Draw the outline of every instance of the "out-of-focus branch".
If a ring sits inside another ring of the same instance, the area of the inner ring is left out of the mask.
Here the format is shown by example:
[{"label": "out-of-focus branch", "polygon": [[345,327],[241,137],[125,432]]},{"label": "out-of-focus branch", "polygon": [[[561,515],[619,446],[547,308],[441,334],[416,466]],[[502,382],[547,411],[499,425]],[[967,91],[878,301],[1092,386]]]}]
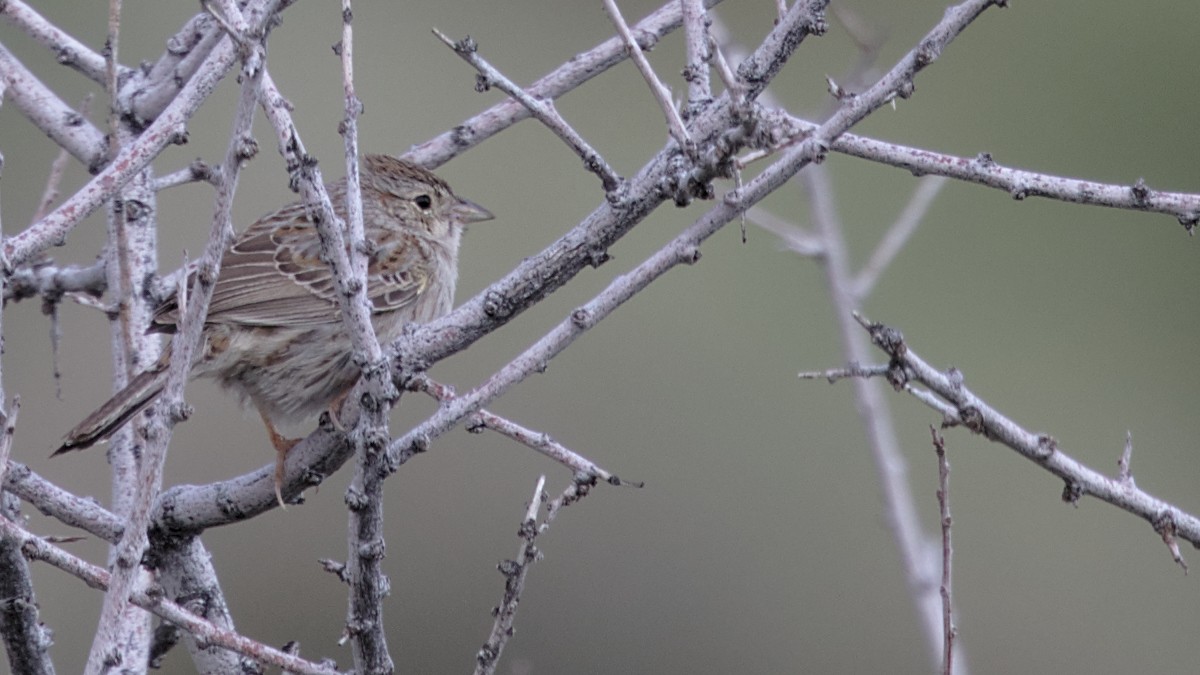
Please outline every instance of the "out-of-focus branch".
[{"label": "out-of-focus branch", "polygon": [[879,278],[904,247],[919,225],[924,219],[937,196],[946,183],[945,178],[934,176],[922,180],[905,207],[882,238],[867,262],[853,279],[850,288],[854,297],[860,300],[865,298],[870,294]]}]

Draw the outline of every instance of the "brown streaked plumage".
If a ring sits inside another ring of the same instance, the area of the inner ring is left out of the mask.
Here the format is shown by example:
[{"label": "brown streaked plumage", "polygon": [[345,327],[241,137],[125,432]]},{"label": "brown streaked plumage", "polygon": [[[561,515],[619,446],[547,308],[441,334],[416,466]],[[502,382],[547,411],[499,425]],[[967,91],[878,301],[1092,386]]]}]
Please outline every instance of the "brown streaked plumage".
[{"label": "brown streaked plumage", "polygon": [[[302,420],[322,410],[349,390],[359,376],[344,330],[329,266],[319,259],[319,239],[302,203],[296,202],[258,220],[242,233],[225,253],[205,324],[205,342],[193,360],[191,376],[211,377],[257,407],[277,451],[276,491],[279,495],[284,455],[297,442],[280,436],[274,425]],[[385,155],[365,155],[361,171],[364,228],[369,248],[367,294],[373,310],[372,321],[381,341],[393,340],[407,322],[427,322],[452,309],[460,238],[465,225],[493,218],[489,211],[455,195],[444,181],[419,166]],[[170,345],[162,358],[70,431],[54,454],[86,448],[109,436],[156,399],[165,386]],[[150,331],[173,334],[180,310],[173,298],[155,312]],[[345,218],[345,180],[326,185],[338,215]]]}]

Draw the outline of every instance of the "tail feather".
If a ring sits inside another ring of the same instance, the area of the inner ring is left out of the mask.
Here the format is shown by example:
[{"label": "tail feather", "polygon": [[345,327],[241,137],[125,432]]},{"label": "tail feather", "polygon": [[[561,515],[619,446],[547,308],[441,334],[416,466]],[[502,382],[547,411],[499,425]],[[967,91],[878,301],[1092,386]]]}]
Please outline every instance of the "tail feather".
[{"label": "tail feather", "polygon": [[60,446],[50,456],[55,456],[71,451],[85,449],[100,441],[107,439],[133,417],[150,405],[164,389],[168,372],[166,358],[152,368],[137,375],[121,390],[67,433]]}]

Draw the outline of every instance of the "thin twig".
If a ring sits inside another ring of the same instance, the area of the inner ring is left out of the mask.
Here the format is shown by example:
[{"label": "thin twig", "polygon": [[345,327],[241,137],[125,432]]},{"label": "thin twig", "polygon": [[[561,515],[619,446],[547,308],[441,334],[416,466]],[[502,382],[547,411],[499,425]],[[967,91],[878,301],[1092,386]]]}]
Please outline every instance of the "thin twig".
[{"label": "thin twig", "polygon": [[615,0],[604,0],[604,5],[607,13],[624,43],[630,57],[649,86],[653,95],[662,109],[666,119],[669,132],[681,149],[690,157],[696,157],[696,148],[671,98],[671,93],[656,75],[621,14]]},{"label": "thin twig", "polygon": [[[405,158],[427,167],[435,168],[531,115],[529,110],[514,99],[507,99],[430,140],[415,146],[404,154]],[[588,50],[577,55],[524,89],[530,96],[545,100],[556,99],[623,61],[629,55],[624,43],[619,37],[613,37]],[[644,50],[652,48],[662,37],[681,26],[681,8],[678,0],[670,0],[632,28]],[[703,0],[706,8],[714,6],[721,0]]]},{"label": "thin twig", "polygon": [[[897,382],[914,381],[922,384],[938,397],[938,404],[921,399],[947,417],[946,425],[960,425],[1008,447],[1065,481],[1064,499],[1072,502],[1089,495],[1145,519],[1160,533],[1168,532],[1200,547],[1200,518],[1125,482],[1110,478],[1072,458],[1048,435],[1029,432],[991,406],[964,385],[960,374],[945,373],[934,368],[916,354],[896,329],[855,316],[870,336],[875,346],[895,359],[900,370],[894,367],[892,376]],[[916,394],[905,384],[902,389]]]},{"label": "thin twig", "polygon": [[[495,431],[560,463],[575,473],[595,477],[613,485],[629,485],[643,488],[643,483],[624,481],[581,455],[556,442],[547,434],[530,429],[489,411],[482,409],[469,417],[467,429],[473,432],[486,428]],[[452,401],[457,397],[451,388],[422,374],[410,382],[410,387],[426,393],[444,405]]]},{"label": "thin twig", "polygon": [[503,561],[497,568],[505,577],[505,588],[501,604],[493,610],[494,622],[490,634],[476,656],[475,675],[493,675],[505,645],[513,633],[516,613],[530,568],[542,555],[534,543],[541,531],[537,525],[537,514],[540,506],[545,500],[545,475],[539,477],[518,531],[521,542],[516,559]]},{"label": "thin twig", "polygon": [[952,550],[951,533],[952,521],[949,504],[949,480],[950,468],[946,452],[944,439],[935,427],[931,425],[930,430],[934,447],[938,462],[939,487],[937,493],[939,508],[941,532],[941,581],[939,591],[942,602],[943,636],[943,675],[952,675],[954,646],[957,630],[953,622],[952,581]]},{"label": "thin twig", "polygon": [[477,45],[469,37],[456,42],[435,28],[432,33],[480,73],[480,86],[485,88],[494,85],[527,108],[534,118],[541,122],[565,143],[583,160],[584,167],[599,177],[606,193],[612,193],[620,187],[621,179],[598,152],[587,143],[582,137],[557,111],[552,101],[534,97],[504,75],[478,54]]},{"label": "thin twig", "polygon": [[[59,198],[59,187],[69,159],[71,154],[64,148],[60,148],[59,153],[51,165],[42,197],[39,201],[38,206],[31,220],[31,224],[41,219],[49,210],[52,204]],[[93,95],[89,93],[83,99],[77,109],[78,114],[82,119],[88,116]]]},{"label": "thin twig", "polygon": [[216,186],[218,181],[217,175],[208,164],[198,158],[186,167],[170,173],[156,177],[151,187],[156,192],[194,182],[204,182]]},{"label": "thin twig", "polygon": [[[1012,168],[998,163],[986,152],[971,158],[952,155],[887,142],[846,132],[828,146],[834,152],[908,170],[916,175],[937,175],[977,184],[1006,192],[1019,201],[1032,197],[1042,197],[1064,202],[1172,215],[1185,227],[1194,227],[1200,220],[1200,193],[1169,192],[1152,189],[1143,182],[1125,185],[1101,183]],[[814,123],[792,116],[789,121],[796,126],[796,140],[805,139],[817,127]]]},{"label": "thin twig", "polygon": [[825,379],[831,384],[845,378],[865,378],[885,376],[891,368],[887,365],[860,366],[853,363],[843,368],[830,369],[823,371],[805,371],[798,374],[799,379]]},{"label": "thin twig", "polygon": [[782,218],[759,206],[755,206],[746,211],[745,216],[751,222],[776,235],[790,251],[804,257],[819,258],[825,254],[825,248],[820,238],[796,224],[789,222]]}]

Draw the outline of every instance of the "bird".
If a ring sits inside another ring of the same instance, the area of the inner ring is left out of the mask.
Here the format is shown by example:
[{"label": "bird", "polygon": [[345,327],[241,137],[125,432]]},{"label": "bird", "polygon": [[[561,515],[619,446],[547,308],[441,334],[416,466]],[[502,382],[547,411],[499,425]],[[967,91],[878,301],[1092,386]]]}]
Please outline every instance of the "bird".
[{"label": "bird", "polygon": [[[341,403],[360,376],[336,299],[336,283],[328,264],[321,259],[318,233],[303,202],[293,202],[255,221],[225,250],[203,330],[203,342],[194,355],[189,376],[210,378],[256,408],[265,425],[276,454],[274,481],[276,498],[283,507],[282,482],[286,454],[299,440],[284,437],[276,427],[302,420]],[[491,211],[456,195],[445,181],[419,165],[389,155],[366,154],[360,170],[363,221],[367,248],[367,298],[374,327],[381,343],[396,339],[408,322],[424,323],[448,313],[453,306],[461,235],[467,225],[493,219]],[[168,344],[161,358],[68,432],[53,455],[84,449],[108,438],[158,398],[166,384],[172,344]],[[184,310],[172,294],[154,312],[147,332],[174,335]],[[338,216],[345,219],[346,180],[325,185]]]}]

